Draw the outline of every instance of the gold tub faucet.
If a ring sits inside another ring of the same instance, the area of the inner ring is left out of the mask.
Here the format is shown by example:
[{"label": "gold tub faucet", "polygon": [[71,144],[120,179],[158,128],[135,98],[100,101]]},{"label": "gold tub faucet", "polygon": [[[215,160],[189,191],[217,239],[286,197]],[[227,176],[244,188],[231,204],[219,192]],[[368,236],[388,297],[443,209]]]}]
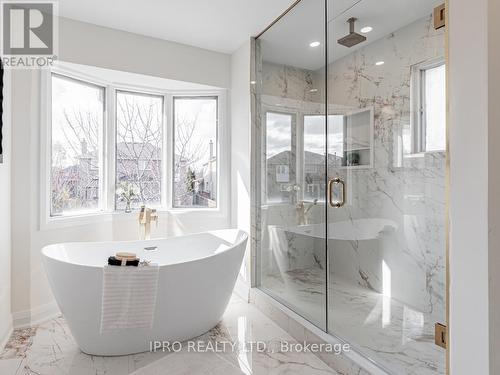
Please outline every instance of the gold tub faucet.
[{"label": "gold tub faucet", "polygon": [[151,209],[142,204],[138,218],[139,222],[139,236],[141,240],[145,240],[150,239],[151,235],[151,222],[155,221],[158,226],[158,214],[156,209]]},{"label": "gold tub faucet", "polygon": [[307,225],[308,223],[308,214],[310,210],[311,210],[313,206],[317,205],[318,201],[318,199],[314,199],[313,202],[300,201],[296,206],[298,221],[298,225]]}]

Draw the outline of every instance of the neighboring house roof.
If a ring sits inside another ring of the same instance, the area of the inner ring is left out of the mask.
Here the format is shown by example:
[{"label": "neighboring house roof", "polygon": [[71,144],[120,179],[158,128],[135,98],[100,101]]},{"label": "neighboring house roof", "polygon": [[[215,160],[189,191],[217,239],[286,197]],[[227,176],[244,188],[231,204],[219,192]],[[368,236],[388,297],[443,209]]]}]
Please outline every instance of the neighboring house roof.
[{"label": "neighboring house roof", "polygon": [[[305,151],[304,156],[304,164],[309,165],[325,165],[325,156],[322,154],[314,153],[309,151]],[[287,150],[288,151],[283,151],[267,159],[267,164],[277,165],[284,164],[288,164],[291,159],[291,151]],[[329,154],[329,158],[328,162],[333,165],[333,163],[341,161],[343,159],[340,157],[335,155]]]},{"label": "neighboring house roof", "polygon": [[[156,147],[150,143],[130,142],[119,142],[116,146],[117,157],[121,159],[134,159],[139,158],[139,160],[161,160],[161,149]],[[95,160],[97,153],[95,150],[83,153],[77,156],[78,159],[90,159]]]}]

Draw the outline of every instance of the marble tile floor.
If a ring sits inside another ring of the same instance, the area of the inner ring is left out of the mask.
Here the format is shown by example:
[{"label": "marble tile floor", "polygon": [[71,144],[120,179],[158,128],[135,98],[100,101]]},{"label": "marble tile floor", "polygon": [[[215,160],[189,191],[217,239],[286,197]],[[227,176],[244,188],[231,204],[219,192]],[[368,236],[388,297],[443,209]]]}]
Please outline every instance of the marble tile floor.
[{"label": "marble tile floor", "polygon": [[[345,281],[331,276],[329,288],[329,331],[348,342],[360,352],[394,374],[423,375],[439,375],[445,373],[445,351],[434,344],[434,323],[445,318],[430,316],[400,302],[363,287]],[[271,294],[277,297],[295,311],[321,328],[325,328],[325,272],[319,268],[290,270],[283,275],[268,275],[262,277],[262,286]]]},{"label": "marble tile floor", "polygon": [[[0,355],[0,375],[26,375],[30,374],[45,375],[117,375],[132,374],[137,375],[176,374],[220,374],[229,375],[246,374],[306,374],[311,375],[338,374],[311,352],[289,351],[277,351],[280,341],[295,342],[291,337],[253,306],[247,303],[237,296],[233,296],[222,320],[217,327],[196,339],[201,341],[206,349],[210,342],[214,348],[218,343],[229,342],[236,343],[235,350],[228,349],[223,351],[190,352],[185,345],[181,351],[163,352],[149,352],[126,356],[114,357],[91,356],[81,352],[75,343],[64,319],[60,317],[33,328],[18,330],[13,333],[5,349]],[[249,344],[257,341],[266,343],[268,351],[248,350]]]}]

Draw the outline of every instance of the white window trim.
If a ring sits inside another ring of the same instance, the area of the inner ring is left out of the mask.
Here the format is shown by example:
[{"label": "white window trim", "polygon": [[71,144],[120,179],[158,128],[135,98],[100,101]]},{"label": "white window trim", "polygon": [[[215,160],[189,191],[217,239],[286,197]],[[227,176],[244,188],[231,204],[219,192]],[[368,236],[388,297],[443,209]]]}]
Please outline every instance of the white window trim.
[{"label": "white window trim", "polygon": [[[116,121],[115,107],[116,91],[121,90],[163,96],[164,104],[163,114],[164,118],[163,145],[162,189],[161,206],[156,207],[161,214],[180,216],[192,214],[206,214],[209,218],[229,219],[230,201],[229,175],[230,159],[230,149],[229,145],[230,133],[228,123],[227,90],[223,89],[201,90],[167,90],[156,87],[131,85],[126,83],[106,81],[67,67],[59,66],[41,71],[41,83],[40,108],[41,112],[40,141],[40,190],[39,200],[40,204],[40,229],[45,230],[110,221],[119,216],[135,217],[134,213],[128,214],[115,210],[115,195]],[[50,216],[51,128],[51,99],[52,95],[51,78],[53,73],[90,83],[105,88],[104,127],[103,141],[102,170],[103,177],[100,186],[100,198],[99,211],[86,213],[54,217]],[[209,96],[218,98],[217,158],[217,207],[213,208],[195,207],[173,207],[172,179],[173,175],[173,149],[174,145],[173,132],[173,98],[183,96]]]},{"label": "white window trim", "polygon": [[439,57],[416,64],[411,67],[410,93],[411,123],[411,147],[410,154],[405,156],[428,153],[442,152],[445,150],[439,150],[427,151],[425,147],[425,132],[426,126],[424,116],[425,112],[424,103],[425,99],[423,90],[424,82],[424,71],[446,64],[444,57]]},{"label": "white window trim", "polygon": [[[270,113],[281,115],[290,116],[291,120],[290,129],[290,145],[292,153],[297,150],[297,144],[294,148],[294,135],[296,135],[299,129],[298,118],[299,114],[293,111],[289,111],[285,108],[281,107],[264,106],[262,113],[263,118],[262,123],[263,130],[262,133],[262,158],[265,175],[262,179],[262,191],[261,193],[263,205],[270,206],[278,206],[290,203],[268,201],[267,188],[267,161],[266,157],[267,149],[267,114]],[[295,177],[294,185],[298,184],[299,178],[298,170],[299,164],[296,154]],[[295,136],[296,140],[301,138],[296,136]],[[303,193],[299,192],[298,196]]]},{"label": "white window trim", "polygon": [[[229,152],[222,158],[221,150],[223,145],[220,140],[222,131],[226,128],[223,124],[224,124],[223,114],[225,106],[225,96],[212,92],[212,94],[206,91],[199,91],[196,93],[174,93],[169,97],[170,110],[169,114],[170,116],[171,126],[169,126],[170,132],[168,139],[170,139],[168,157],[170,158],[170,162],[168,170],[171,175],[168,181],[169,188],[167,196],[168,208],[177,212],[181,212],[187,210],[199,209],[204,211],[209,210],[218,211],[221,203],[219,198],[221,193],[225,194],[229,194],[229,191],[225,192],[221,191],[221,184],[220,182],[221,174],[220,164],[224,158],[230,158],[230,154]],[[174,199],[173,190],[173,183],[174,183],[172,174],[174,166],[174,155],[175,151],[174,138],[175,137],[174,130],[175,124],[173,103],[175,98],[181,98],[183,97],[187,98],[192,97],[206,97],[217,98],[217,109],[216,138],[217,142],[216,149],[217,174],[216,178],[217,182],[217,207],[211,208],[195,207],[191,208],[187,207],[175,207],[173,204]],[[229,149],[230,147],[227,141],[225,149]],[[229,164],[224,167],[229,169]],[[231,183],[227,179],[226,184]],[[224,135],[228,139],[228,134]],[[221,103],[223,100],[223,106]]]}]

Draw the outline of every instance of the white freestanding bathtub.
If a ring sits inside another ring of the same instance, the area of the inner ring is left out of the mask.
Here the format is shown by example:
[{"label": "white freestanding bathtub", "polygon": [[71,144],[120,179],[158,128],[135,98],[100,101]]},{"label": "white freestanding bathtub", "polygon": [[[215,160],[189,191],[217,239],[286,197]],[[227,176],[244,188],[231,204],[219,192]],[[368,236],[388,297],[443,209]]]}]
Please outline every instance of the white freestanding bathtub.
[{"label": "white freestanding bathtub", "polygon": [[[379,218],[366,218],[328,223],[329,271],[336,276],[360,285],[365,285],[381,293],[383,285],[382,265],[385,257],[384,252],[385,247],[382,243],[389,236],[393,236],[398,227],[394,221]],[[275,264],[280,275],[292,270],[314,267],[326,268],[325,244],[326,234],[326,227],[325,223],[286,227],[273,225],[268,225],[270,255],[273,257],[266,264]],[[289,288],[294,292],[295,287],[293,283]],[[287,277],[283,282],[288,283]],[[389,243],[395,243],[391,239]]]},{"label": "white freestanding bathtub", "polygon": [[[164,239],[126,242],[74,243],[55,244],[42,248],[43,260],[49,281],[58,304],[77,343],[84,353],[107,356],[131,354],[150,350],[150,342],[154,340],[167,341],[183,341],[200,335],[211,329],[220,321],[229,301],[240,269],[246,246],[247,235],[244,231],[230,229]],[[138,257],[159,264],[158,292],[152,329],[130,329],[101,334],[100,329],[103,268],[109,257],[119,251],[131,251],[137,253]],[[156,250],[145,250],[154,246]]]}]

